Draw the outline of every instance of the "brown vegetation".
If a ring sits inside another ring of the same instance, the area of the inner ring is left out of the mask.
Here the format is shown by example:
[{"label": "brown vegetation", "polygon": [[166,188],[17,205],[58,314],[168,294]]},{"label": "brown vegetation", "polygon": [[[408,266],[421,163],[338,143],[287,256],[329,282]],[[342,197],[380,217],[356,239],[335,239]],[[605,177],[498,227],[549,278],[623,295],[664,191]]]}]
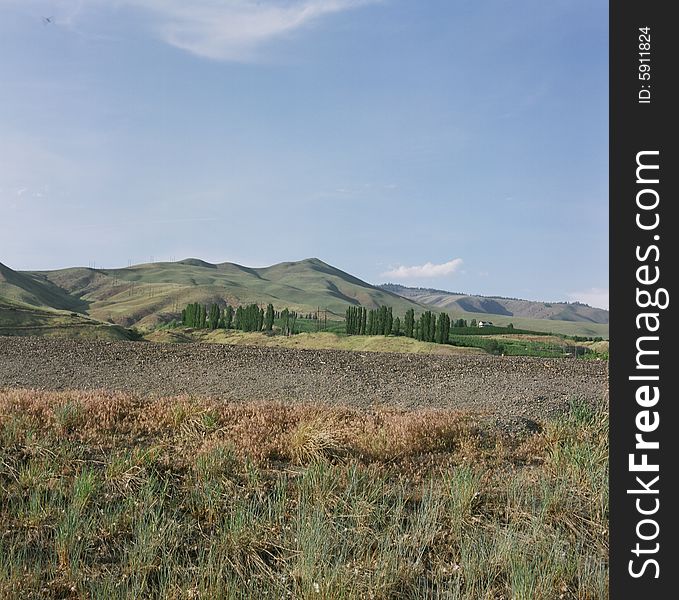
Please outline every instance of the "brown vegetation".
[{"label": "brown vegetation", "polygon": [[208,398],[176,397],[146,399],[123,393],[8,390],[0,392],[0,596],[10,598],[472,598],[604,598],[607,593],[607,417],[583,405],[574,405],[568,415],[522,435],[509,435],[467,414],[446,410],[368,410],[347,407],[273,403],[227,403]]}]

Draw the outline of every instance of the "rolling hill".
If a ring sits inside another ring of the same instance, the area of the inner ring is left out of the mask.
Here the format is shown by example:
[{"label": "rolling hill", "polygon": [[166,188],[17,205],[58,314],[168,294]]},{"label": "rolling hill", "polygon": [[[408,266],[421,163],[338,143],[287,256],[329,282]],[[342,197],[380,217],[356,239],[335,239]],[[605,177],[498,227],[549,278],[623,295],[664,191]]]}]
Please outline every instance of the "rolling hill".
[{"label": "rolling hill", "polygon": [[11,303],[17,303],[39,308],[49,308],[82,312],[86,310],[87,303],[55,285],[46,279],[29,274],[14,271],[0,262],[0,297]]},{"label": "rolling hill", "polygon": [[[305,314],[319,309],[328,311],[328,318],[343,318],[347,305],[360,305],[370,308],[386,305],[393,307],[394,313],[401,316],[411,307],[417,314],[424,310],[445,311],[455,318],[488,319],[499,325],[513,323],[516,328],[575,335],[608,337],[608,312],[581,304],[545,303],[496,297],[475,296],[428,289],[410,288],[394,284],[372,285],[316,258],[276,264],[268,267],[254,268],[228,262],[213,264],[194,257],[176,262],[147,263],[119,269],[98,269],[79,267],[48,271],[18,272],[0,264],[0,311],[4,311],[5,321],[19,318],[18,308],[24,310],[19,320],[23,322],[51,322],[62,328],[65,310],[73,320],[72,312],[89,319],[87,324],[152,327],[179,317],[182,309],[190,302],[227,304],[272,303],[276,309],[289,308]],[[60,320],[54,321],[57,312]]]},{"label": "rolling hill", "polygon": [[227,262],[215,264],[192,258],[175,262],[149,263],[118,269],[71,268],[53,271],[42,271],[23,274],[33,280],[47,283],[86,304],[88,314],[101,320],[128,326],[136,324],[149,326],[178,317],[183,307],[190,302],[212,303],[237,305],[251,303],[272,303],[276,309],[288,308],[302,312],[310,312],[319,308],[342,318],[349,304],[376,307],[383,304],[393,306],[396,312],[403,313],[409,308],[422,309],[417,303],[369,284],[316,258],[293,262],[286,262],[263,268],[253,268]]},{"label": "rolling hill", "polygon": [[122,327],[102,322],[85,314],[88,306],[87,302],[70,294],[44,278],[27,273],[16,272],[0,262],[0,335],[37,335],[78,338],[118,340],[134,339],[134,333]]},{"label": "rolling hill", "polygon": [[81,312],[88,305],[76,297],[72,296],[48,282],[43,282],[28,275],[16,272],[0,263],[0,335],[15,335],[24,336],[35,335],[57,337],[115,340],[127,340],[136,338],[134,333],[120,326],[101,322]]}]

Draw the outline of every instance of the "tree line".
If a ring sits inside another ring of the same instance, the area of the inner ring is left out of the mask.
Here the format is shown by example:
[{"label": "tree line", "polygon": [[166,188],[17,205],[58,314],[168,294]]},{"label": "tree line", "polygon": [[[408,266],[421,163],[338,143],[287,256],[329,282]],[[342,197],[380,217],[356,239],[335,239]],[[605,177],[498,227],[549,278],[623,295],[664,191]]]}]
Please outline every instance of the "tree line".
[{"label": "tree line", "polygon": [[399,317],[393,318],[392,307],[382,306],[376,309],[369,309],[359,306],[350,306],[346,311],[345,319],[346,325],[346,334],[351,335],[402,335],[422,341],[441,343],[448,343],[450,339],[451,329],[456,327],[461,328],[474,327],[478,324],[474,318],[469,325],[466,319],[452,320],[448,314],[444,313],[435,314],[431,311],[424,311],[416,320],[413,308],[407,310],[402,323]]},{"label": "tree line", "polygon": [[281,323],[281,329],[286,336],[295,333],[295,326],[298,315],[296,311],[291,311],[287,308],[281,311],[275,311],[273,305],[269,303],[265,309],[256,304],[251,304],[234,308],[228,304],[223,308],[214,302],[208,306],[198,303],[190,303],[181,311],[181,322],[183,326],[199,329],[235,329],[247,332],[256,331],[272,331],[275,319],[279,319]]},{"label": "tree line", "polygon": [[358,306],[352,306],[347,308],[345,317],[346,323],[346,333],[350,335],[400,335],[401,331],[401,321],[399,317],[394,318],[392,308],[386,306],[382,306],[376,309],[368,309]]}]

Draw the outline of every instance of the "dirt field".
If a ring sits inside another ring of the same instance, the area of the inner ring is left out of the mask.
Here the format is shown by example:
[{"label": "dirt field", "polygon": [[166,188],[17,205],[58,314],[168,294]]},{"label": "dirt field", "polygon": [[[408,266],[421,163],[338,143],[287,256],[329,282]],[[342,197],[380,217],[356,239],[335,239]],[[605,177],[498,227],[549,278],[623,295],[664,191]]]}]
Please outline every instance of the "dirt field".
[{"label": "dirt field", "polygon": [[209,344],[187,344],[177,345],[125,342],[81,341],[36,338],[0,337],[0,388],[32,388],[58,390],[79,389],[100,389],[121,390],[150,395],[169,395],[184,394],[209,396],[238,401],[271,400],[335,403],[366,407],[386,405],[403,408],[440,407],[487,412],[506,422],[521,419],[543,419],[562,411],[570,399],[579,398],[598,404],[607,399],[608,362],[567,359],[544,359],[524,357],[464,356],[455,357],[250,347]]}]

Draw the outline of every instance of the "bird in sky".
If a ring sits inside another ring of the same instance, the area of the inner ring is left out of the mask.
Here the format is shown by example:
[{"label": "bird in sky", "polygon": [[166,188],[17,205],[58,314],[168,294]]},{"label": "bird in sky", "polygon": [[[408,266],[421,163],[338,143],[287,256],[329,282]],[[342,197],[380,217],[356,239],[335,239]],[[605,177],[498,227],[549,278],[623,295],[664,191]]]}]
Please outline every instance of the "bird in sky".
[{"label": "bird in sky", "polygon": [[54,21],[54,17],[52,16],[48,16],[50,17],[42,17],[42,18],[44,25],[52,24]]}]

